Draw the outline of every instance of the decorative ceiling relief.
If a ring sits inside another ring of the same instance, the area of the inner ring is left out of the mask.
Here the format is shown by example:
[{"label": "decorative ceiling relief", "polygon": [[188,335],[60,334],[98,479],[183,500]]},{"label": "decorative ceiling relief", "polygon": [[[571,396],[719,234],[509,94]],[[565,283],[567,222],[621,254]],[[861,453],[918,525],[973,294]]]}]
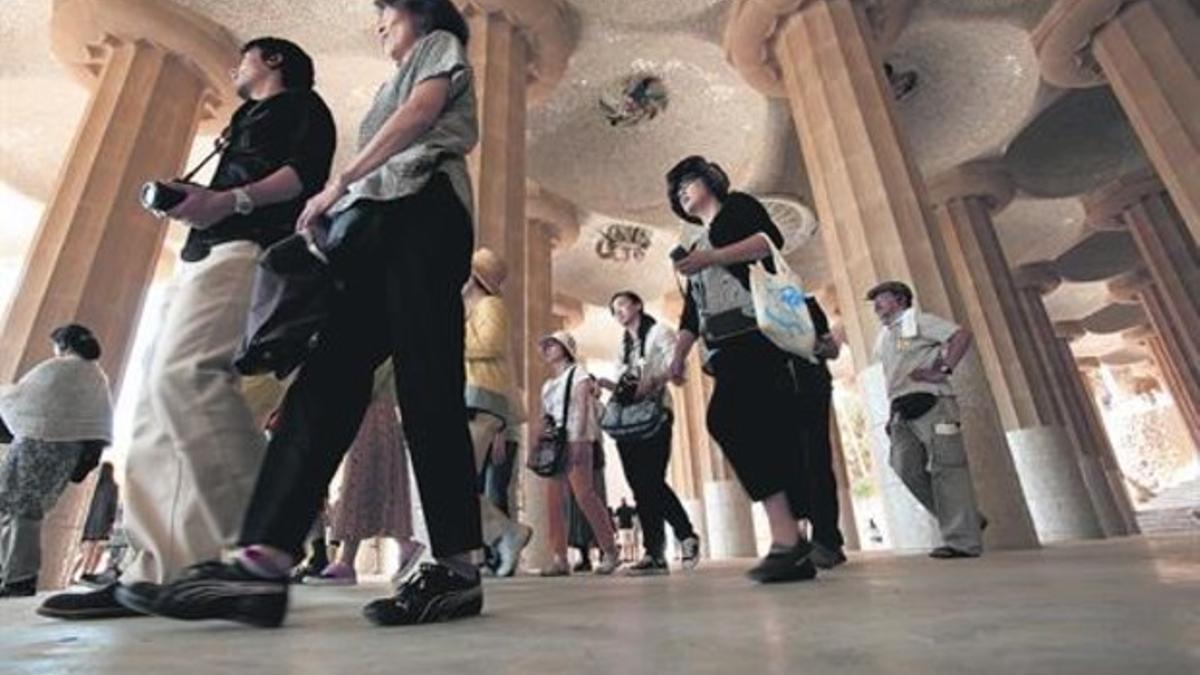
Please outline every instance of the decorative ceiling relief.
[{"label": "decorative ceiling relief", "polygon": [[669,101],[667,90],[662,78],[648,73],[639,73],[621,79],[600,95],[599,105],[610,126],[632,126],[653,119],[667,108]]},{"label": "decorative ceiling relief", "polygon": [[601,260],[619,262],[642,261],[653,242],[652,235],[649,229],[633,225],[614,223],[602,230],[596,242],[595,249],[597,255]]}]

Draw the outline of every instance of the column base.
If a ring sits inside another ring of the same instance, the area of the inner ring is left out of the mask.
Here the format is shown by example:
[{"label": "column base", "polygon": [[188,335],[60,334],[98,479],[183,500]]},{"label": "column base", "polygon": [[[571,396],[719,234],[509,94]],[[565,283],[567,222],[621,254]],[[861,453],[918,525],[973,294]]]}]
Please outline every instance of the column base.
[{"label": "column base", "polygon": [[1006,434],[1014,463],[1036,531],[1041,542],[1049,542],[1079,539],[1103,538],[1104,533],[1092,505],[1092,500],[1082,476],[1076,457],[1076,450],[1065,428],[1060,426],[1040,426],[1010,431]]},{"label": "column base", "polygon": [[750,503],[741,485],[734,480],[706,482],[704,486],[704,503],[707,520],[708,543],[710,554],[713,559],[722,559],[755,557],[757,547]]},{"label": "column base", "polygon": [[1096,456],[1091,454],[1082,454],[1080,458],[1079,465],[1084,482],[1091,497],[1093,506],[1106,537],[1124,536],[1128,534],[1124,521],[1109,486],[1108,479],[1100,462]]}]

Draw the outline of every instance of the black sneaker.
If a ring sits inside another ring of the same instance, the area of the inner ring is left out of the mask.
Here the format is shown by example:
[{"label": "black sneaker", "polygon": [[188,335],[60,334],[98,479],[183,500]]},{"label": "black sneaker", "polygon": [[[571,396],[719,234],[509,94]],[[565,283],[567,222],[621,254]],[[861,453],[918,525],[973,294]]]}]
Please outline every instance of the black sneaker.
[{"label": "black sneaker", "polygon": [[746,573],[749,578],[760,583],[773,583],[811,580],[817,576],[817,569],[810,557],[813,547],[807,542],[802,540],[792,549],[782,552],[771,552],[761,560],[759,564]]},{"label": "black sneaker", "polygon": [[478,579],[471,580],[452,572],[444,566],[425,562],[410,579],[398,587],[394,596],[373,601],[364,607],[363,613],[368,620],[378,625],[410,625],[445,621],[480,615],[483,604],[482,585]]},{"label": "black sneaker", "polygon": [[[146,609],[155,615],[184,620],[223,619],[260,627],[278,627],[284,620],[288,603],[288,581],[286,577],[270,579],[254,575],[239,564],[212,561],[190,566],[180,580],[164,585]],[[125,599],[137,602],[132,593]]]},{"label": "black sneaker", "polygon": [[19,597],[30,597],[35,595],[37,590],[37,577],[35,576],[28,579],[16,582],[8,583],[0,587],[0,598]]},{"label": "black sneaker", "polygon": [[147,582],[134,582],[136,583],[119,586],[114,593],[116,601],[126,608],[141,614],[152,614],[154,603],[162,589],[163,585]]},{"label": "black sneaker", "polygon": [[656,557],[649,555],[645,555],[641,560],[627,568],[624,573],[627,576],[652,576],[665,575],[669,574],[669,566],[665,559]]},{"label": "black sneaker", "polygon": [[847,558],[844,553],[841,547],[832,548],[823,545],[815,541],[812,545],[813,548],[810,557],[814,564],[820,569],[827,570],[832,569],[847,562]]},{"label": "black sneaker", "polygon": [[48,597],[36,611],[41,616],[65,620],[77,620],[123,618],[142,616],[144,613],[131,610],[118,602],[115,595],[118,585],[114,583],[100,589],[83,593],[61,593]]}]

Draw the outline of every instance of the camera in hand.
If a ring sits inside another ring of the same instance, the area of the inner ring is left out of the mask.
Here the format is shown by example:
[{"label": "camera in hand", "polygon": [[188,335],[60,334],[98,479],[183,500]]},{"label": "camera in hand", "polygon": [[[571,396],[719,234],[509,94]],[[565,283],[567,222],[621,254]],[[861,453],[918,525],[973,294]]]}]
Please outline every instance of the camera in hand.
[{"label": "camera in hand", "polygon": [[148,181],[142,185],[139,195],[140,204],[147,210],[159,213],[163,213],[171,210],[185,199],[187,193],[167,182],[157,181]]},{"label": "camera in hand", "polygon": [[620,379],[617,383],[613,395],[616,401],[622,405],[629,405],[637,401],[637,391],[639,383],[639,378],[635,373],[627,372]]},{"label": "camera in hand", "polygon": [[681,245],[678,245],[670,251],[669,256],[672,261],[677,262],[685,258],[690,254],[690,250]]}]

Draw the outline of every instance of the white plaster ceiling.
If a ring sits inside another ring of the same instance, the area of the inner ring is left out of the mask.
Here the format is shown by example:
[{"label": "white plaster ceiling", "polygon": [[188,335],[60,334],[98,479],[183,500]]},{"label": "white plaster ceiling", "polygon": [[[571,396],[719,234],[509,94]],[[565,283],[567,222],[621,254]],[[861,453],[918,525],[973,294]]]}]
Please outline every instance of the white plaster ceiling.
[{"label": "white plaster ceiling", "polygon": [[914,92],[896,104],[915,154],[915,160],[928,177],[968,160],[1000,151],[1020,130],[1034,109],[1040,82],[1037,58],[1027,33],[1023,29],[1000,21],[930,19],[910,23],[888,56],[888,61],[899,71],[915,70],[918,78]]},{"label": "white plaster ceiling", "polygon": [[[530,178],[588,210],[642,223],[671,224],[676,221],[666,204],[664,175],[673,164],[689,154],[703,154],[722,165],[738,185],[748,177],[762,138],[768,104],[729,67],[719,46],[685,33],[663,34],[651,38],[600,25],[586,24],[566,76],[544,104],[529,112],[528,163]],[[666,110],[653,119],[633,126],[611,126],[602,114],[597,101],[623,77],[645,72],[662,78],[670,98]]]},{"label": "white plaster ceiling", "polygon": [[1077,198],[1049,199],[1019,198],[1010,203],[1004,210],[993,216],[993,221],[1008,261],[1012,267],[1056,258],[1081,240],[1086,215],[1081,201]]}]

